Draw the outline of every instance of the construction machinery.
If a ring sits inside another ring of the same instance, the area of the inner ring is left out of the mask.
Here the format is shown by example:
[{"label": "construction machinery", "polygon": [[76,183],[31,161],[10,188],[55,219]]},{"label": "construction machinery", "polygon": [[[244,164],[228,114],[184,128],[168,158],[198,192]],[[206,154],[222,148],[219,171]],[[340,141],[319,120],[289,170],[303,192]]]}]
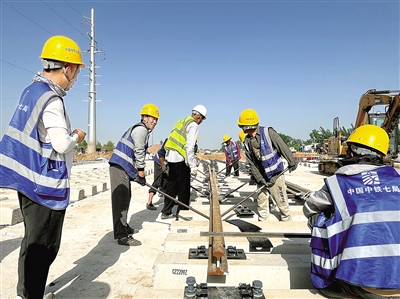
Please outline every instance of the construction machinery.
[{"label": "construction machinery", "polygon": [[[362,95],[359,102],[359,107],[354,127],[354,129],[366,124],[373,124],[381,127],[388,133],[390,140],[389,150],[384,160],[385,164],[393,166],[394,164],[394,160],[397,159],[399,150],[398,147],[399,140],[398,140],[400,109],[400,92],[397,90],[383,90],[379,91],[372,89]],[[329,175],[334,173],[339,167],[338,160],[345,157],[347,148],[346,141],[349,136],[342,136],[339,124],[339,118],[335,117],[333,125],[333,136],[329,138],[327,146],[327,154],[329,158],[320,160],[318,167],[320,173]],[[384,111],[371,111],[372,107],[380,106],[384,107]]]}]

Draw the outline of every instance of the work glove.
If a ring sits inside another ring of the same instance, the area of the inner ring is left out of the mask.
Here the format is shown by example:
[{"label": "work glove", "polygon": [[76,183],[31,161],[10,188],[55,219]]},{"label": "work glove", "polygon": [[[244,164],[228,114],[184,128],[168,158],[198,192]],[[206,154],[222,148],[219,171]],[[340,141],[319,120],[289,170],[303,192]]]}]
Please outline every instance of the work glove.
[{"label": "work glove", "polygon": [[142,177],[138,175],[135,179],[135,183],[136,182],[142,186],[144,186],[146,184],[146,180],[145,177]]},{"label": "work glove", "polygon": [[165,166],[162,166],[162,170],[163,174],[167,175],[167,177],[169,173],[169,169],[167,165],[163,165]]},{"label": "work glove", "polygon": [[294,172],[292,171],[296,170],[297,166],[297,163],[293,164],[295,165],[289,166],[289,173]]},{"label": "work glove", "polygon": [[200,164],[200,159],[196,156],[195,155],[196,164],[197,168]]},{"label": "work glove", "polygon": [[265,186],[267,188],[269,188],[273,186],[273,183],[269,182],[266,181],[264,177],[261,181],[261,184]]},{"label": "work glove", "polygon": [[191,174],[190,172],[191,177],[194,177],[192,178],[196,177],[197,173],[197,167],[193,167],[192,169],[191,167]]}]

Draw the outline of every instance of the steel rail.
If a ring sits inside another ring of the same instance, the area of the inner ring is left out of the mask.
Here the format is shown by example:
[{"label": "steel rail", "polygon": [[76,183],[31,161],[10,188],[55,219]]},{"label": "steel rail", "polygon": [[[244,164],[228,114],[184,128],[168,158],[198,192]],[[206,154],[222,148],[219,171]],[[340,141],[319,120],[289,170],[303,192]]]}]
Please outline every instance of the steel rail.
[{"label": "steel rail", "polygon": [[[208,275],[216,276],[217,275],[223,275],[228,272],[228,267],[224,237],[216,235],[217,236],[209,236],[209,247],[208,270]],[[222,220],[220,211],[220,207],[218,199],[218,191],[216,175],[214,170],[209,167],[210,179],[210,188],[212,191],[210,201],[210,210],[209,233],[215,233],[213,232],[219,233],[223,232]]]},{"label": "steel rail", "polygon": [[311,237],[311,233],[297,233],[275,232],[200,232],[200,236],[209,237],[214,236],[235,237],[262,237],[267,238],[271,237],[271,238],[275,237],[288,238],[309,238]]}]

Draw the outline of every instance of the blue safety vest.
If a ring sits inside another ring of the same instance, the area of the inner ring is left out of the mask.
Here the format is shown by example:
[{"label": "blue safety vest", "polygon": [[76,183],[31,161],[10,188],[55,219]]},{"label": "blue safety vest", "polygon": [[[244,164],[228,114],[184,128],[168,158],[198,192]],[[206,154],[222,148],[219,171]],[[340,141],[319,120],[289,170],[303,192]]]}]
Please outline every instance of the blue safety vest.
[{"label": "blue safety vest", "polygon": [[311,263],[311,276],[312,284],[317,288],[324,288],[330,285],[335,278],[343,280],[351,284],[373,288],[394,289],[400,289],[400,175],[393,167],[383,166],[367,172],[363,172],[352,176],[336,175],[324,180],[332,196],[335,210],[333,216],[320,214],[313,228],[311,241],[310,245],[312,249]]},{"label": "blue safety vest", "polygon": [[11,120],[0,143],[0,187],[13,189],[19,191],[32,200],[51,209],[58,210],[63,210],[68,206],[69,200],[70,190],[68,170],[66,164],[66,155],[57,153],[53,148],[51,143],[44,143],[40,141],[37,126],[44,109],[51,98],[59,97],[46,83],[40,82],[35,82],[30,85],[23,91],[17,107]]},{"label": "blue safety vest", "polygon": [[228,154],[229,158],[233,159],[232,160],[231,162],[237,161],[239,156],[237,148],[236,143],[232,141],[231,145],[229,146],[225,146],[225,149]]},{"label": "blue safety vest", "polygon": [[[157,163],[157,164],[161,166],[160,157],[160,153],[163,159],[164,158],[165,158],[166,152],[164,147],[167,140],[168,139],[165,139],[160,148],[153,157],[153,161]],[[165,164],[167,164],[167,161],[165,160]]]},{"label": "blue safety vest", "polygon": [[260,148],[261,154],[262,164],[265,170],[266,174],[269,179],[275,175],[283,171],[284,165],[276,149],[272,145],[272,143],[269,134],[265,134],[265,128],[260,126],[259,128],[260,134]]},{"label": "blue safety vest", "polygon": [[[147,131],[147,127],[141,121],[128,129],[122,136],[114,150],[112,155],[109,161],[109,163],[117,164],[122,167],[131,178],[135,179],[138,171],[134,165],[135,160],[136,161],[134,149],[134,141],[131,136],[131,133],[135,127],[144,126]],[[148,145],[147,143],[144,149],[147,149]]]}]

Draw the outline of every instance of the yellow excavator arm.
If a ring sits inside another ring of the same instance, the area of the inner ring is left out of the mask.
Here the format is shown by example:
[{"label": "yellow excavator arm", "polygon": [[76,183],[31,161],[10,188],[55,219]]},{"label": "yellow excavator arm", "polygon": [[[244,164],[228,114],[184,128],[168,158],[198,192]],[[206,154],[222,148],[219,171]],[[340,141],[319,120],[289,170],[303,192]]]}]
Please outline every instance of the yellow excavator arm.
[{"label": "yellow excavator arm", "polygon": [[[400,91],[388,90],[384,90],[378,91],[374,89],[369,90],[360,97],[359,107],[354,127],[354,129],[366,124],[372,124],[380,126],[388,133],[390,140],[389,151],[385,163],[389,165],[393,165],[393,159],[396,159],[398,155],[398,138],[397,138],[400,114]],[[345,156],[347,147],[345,141],[348,136],[343,137],[341,135],[338,116],[334,119],[333,136],[329,138],[327,152],[330,158],[321,160],[319,164],[319,172],[325,174],[333,174],[338,168],[337,160]],[[372,113],[371,110],[373,107],[379,105],[385,106],[385,111]]]},{"label": "yellow excavator arm", "polygon": [[384,91],[377,91],[374,89],[368,91],[360,97],[359,108],[355,123],[355,129],[362,125],[370,123],[368,113],[372,107],[379,105],[386,105],[385,117],[381,126],[388,134],[391,134],[396,127],[397,127],[399,123],[400,111],[400,95],[399,91],[392,91],[388,90]]}]

